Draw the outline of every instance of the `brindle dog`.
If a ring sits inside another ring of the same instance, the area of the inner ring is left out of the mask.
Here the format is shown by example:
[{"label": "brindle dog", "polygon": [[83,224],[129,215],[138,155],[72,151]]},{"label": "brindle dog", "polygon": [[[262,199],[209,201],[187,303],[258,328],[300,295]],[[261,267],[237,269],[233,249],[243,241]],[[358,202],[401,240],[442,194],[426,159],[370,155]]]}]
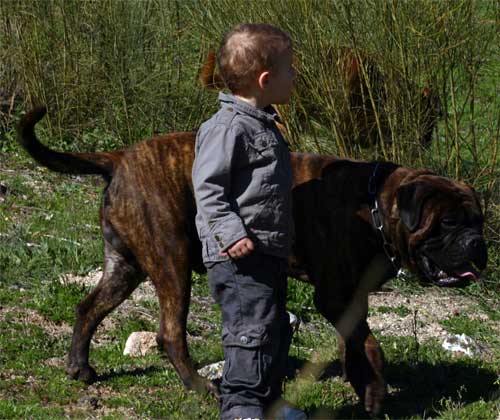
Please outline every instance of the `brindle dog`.
[{"label": "brindle dog", "polygon": [[[366,321],[369,291],[394,275],[396,266],[402,264],[425,280],[444,286],[462,286],[480,277],[473,266],[483,270],[488,259],[482,232],[483,216],[474,191],[469,186],[433,174],[426,170],[416,170],[389,163],[364,162],[338,159],[328,156],[293,153],[292,157],[294,176],[293,196],[296,237],[290,274],[309,280],[315,287],[315,303],[318,309],[336,328],[341,337],[342,357],[346,375],[369,413],[378,413],[385,393],[383,374],[383,354]],[[22,118],[18,130],[20,143],[40,164],[58,172],[73,174],[101,174],[106,181],[100,213],[100,220],[104,241],[104,272],[99,284],[76,308],[76,319],[67,368],[69,377],[91,383],[97,376],[89,361],[89,346],[97,326],[110,312],[126,299],[148,275],[155,285],[160,305],[160,324],[157,340],[166,352],[186,387],[218,393],[213,383],[198,375],[190,358],[186,338],[186,321],[189,307],[192,271],[205,272],[201,257],[201,248],[194,222],[196,209],[190,173],[194,156],[194,133],[174,133],[139,143],[124,150],[98,153],[60,153],[43,146],[35,136],[34,125],[45,115],[45,108],[36,108]]]}]

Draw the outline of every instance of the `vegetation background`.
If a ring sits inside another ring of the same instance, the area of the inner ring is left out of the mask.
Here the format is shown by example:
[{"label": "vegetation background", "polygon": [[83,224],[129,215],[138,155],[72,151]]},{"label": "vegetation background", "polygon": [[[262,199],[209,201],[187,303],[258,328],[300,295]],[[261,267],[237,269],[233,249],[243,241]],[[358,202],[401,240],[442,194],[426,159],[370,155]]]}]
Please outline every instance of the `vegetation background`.
[{"label": "vegetation background", "polygon": [[[209,49],[216,48],[223,33],[239,22],[272,22],[290,33],[294,41],[302,83],[307,83],[307,92],[299,90],[284,115],[293,149],[366,159],[384,159],[415,167],[428,167],[440,174],[469,182],[479,192],[486,216],[485,232],[489,248],[489,266],[483,283],[468,289],[492,318],[498,320],[500,257],[500,11],[498,1],[454,0],[384,0],[346,1],[302,0],[247,1],[239,0],[196,1],[178,0],[26,1],[2,0],[0,10],[0,306],[32,308],[54,323],[73,322],[72,306],[85,294],[86,289],[55,282],[63,272],[84,274],[98,266],[102,251],[96,220],[99,187],[96,180],[71,180],[39,170],[17,147],[14,128],[20,116],[35,103],[46,103],[49,113],[37,128],[41,140],[55,149],[81,151],[116,149],[168,131],[193,130],[217,108],[216,93],[203,89],[196,80]],[[43,354],[64,353],[60,340],[43,341],[43,330],[16,322],[17,312],[0,308],[0,322],[4,328],[0,353],[0,417],[74,415],[60,408],[80,399],[84,388],[63,381],[61,368],[39,367]],[[391,129],[390,137],[367,149],[356,144],[343,128],[347,107],[341,76],[324,51],[345,47],[375,58],[384,80],[384,115]],[[126,410],[113,415],[184,418],[182,404],[175,399],[187,398],[171,372],[146,371],[142,380],[132,373],[112,378],[110,386],[128,398],[116,396],[113,404]],[[416,411],[418,417],[437,412],[444,416],[471,418],[471,411],[483,418],[493,416],[498,404],[475,389],[445,398],[437,411],[426,406]],[[424,148],[417,140],[424,112],[419,105],[419,97],[426,86],[439,96],[443,110],[430,146]],[[292,309],[313,320],[310,289],[293,283],[289,292]],[[498,339],[486,336],[496,349],[494,361],[471,363],[466,370],[483,369],[490,375],[498,374]],[[101,348],[96,357],[101,366],[124,366],[124,359],[111,356],[116,344]],[[192,395],[188,405],[194,413],[215,413],[215,405]],[[307,392],[310,405],[335,404],[319,388]],[[126,318],[113,331],[116,338],[137,327],[137,319]],[[195,350],[199,362],[221,355],[215,336],[209,354]],[[173,390],[172,398],[164,400],[150,389],[166,384]],[[151,401],[127,403],[135,395],[129,388],[151,393]],[[439,359],[430,347],[423,357],[429,367]],[[38,377],[42,384],[35,392],[29,378]],[[163,366],[162,361],[153,357],[143,363]],[[308,116],[311,103],[322,111]],[[201,279],[196,291],[208,295]],[[307,346],[318,345],[317,339],[310,337]],[[395,352],[394,360],[407,357]],[[474,405],[481,396],[485,405]],[[395,283],[403,294],[406,286]],[[155,322],[146,325],[154,331]]]},{"label": "vegetation background", "polygon": [[[500,97],[499,93],[500,39],[498,2],[492,1],[342,1],[280,0],[271,2],[222,0],[205,2],[166,0],[144,1],[4,1],[0,6],[0,67],[2,108],[1,147],[5,153],[14,148],[14,126],[17,118],[33,101],[48,105],[49,115],[43,122],[49,144],[65,149],[87,150],[117,148],[164,132],[194,129],[216,109],[215,93],[201,89],[196,79],[209,48],[216,48],[223,33],[241,21],[264,21],[274,23],[290,33],[295,43],[302,79],[308,82],[307,94],[297,95],[285,115],[290,138],[296,149],[371,159],[381,158],[412,166],[430,167],[440,173],[469,181],[482,194],[487,210],[498,215]],[[384,112],[392,129],[391,142],[381,142],[374,148],[363,150],[339,129],[345,119],[346,102],[338,71],[324,52],[333,47],[348,47],[375,57],[384,78]],[[419,96],[426,86],[439,95],[443,112],[431,147],[425,148],[416,140],[424,110],[419,108]],[[307,115],[309,103],[315,103],[322,112],[313,124],[304,124],[296,115],[298,110]]]}]

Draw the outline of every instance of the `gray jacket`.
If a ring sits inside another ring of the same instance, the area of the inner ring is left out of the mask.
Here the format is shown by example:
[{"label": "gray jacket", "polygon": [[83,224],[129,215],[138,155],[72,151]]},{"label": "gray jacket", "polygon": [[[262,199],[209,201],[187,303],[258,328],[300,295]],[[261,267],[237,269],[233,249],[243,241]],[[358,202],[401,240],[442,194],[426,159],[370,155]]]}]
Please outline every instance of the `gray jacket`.
[{"label": "gray jacket", "polygon": [[276,111],[270,106],[265,110],[260,110],[229,94],[219,93],[219,99],[221,106],[220,110],[201,126],[197,134],[194,165],[192,171],[192,176],[197,208],[196,225],[203,249],[203,262],[214,262],[229,259],[218,254],[245,236],[251,237],[259,252],[285,258],[290,254],[293,230],[291,203],[292,171],[288,147],[275,123],[278,117]]}]

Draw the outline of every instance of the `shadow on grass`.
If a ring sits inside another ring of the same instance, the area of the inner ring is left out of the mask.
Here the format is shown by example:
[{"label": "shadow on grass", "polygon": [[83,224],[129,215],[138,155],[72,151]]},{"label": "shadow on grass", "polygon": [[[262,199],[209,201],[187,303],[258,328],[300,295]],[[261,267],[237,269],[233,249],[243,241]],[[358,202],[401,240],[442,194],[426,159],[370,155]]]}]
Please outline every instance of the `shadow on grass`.
[{"label": "shadow on grass", "polygon": [[338,360],[333,361],[327,364],[327,366],[322,368],[316,364],[312,363],[305,359],[298,358],[294,356],[288,356],[288,366],[287,377],[290,381],[297,377],[297,373],[302,371],[308,363],[313,367],[313,370],[316,370],[316,368],[322,372],[319,378],[319,381],[335,377],[340,377],[343,375],[342,368],[340,361]]},{"label": "shadow on grass", "polygon": [[436,409],[440,408],[439,401],[443,399],[451,399],[462,407],[480,400],[489,401],[498,397],[499,387],[495,383],[497,376],[494,371],[477,366],[470,360],[463,359],[452,362],[442,362],[435,365],[424,362],[413,364],[404,363],[400,364],[388,364],[385,373],[387,382],[397,390],[387,397],[384,411],[392,417],[398,418],[404,416],[417,415],[426,417],[437,414]]},{"label": "shadow on grass", "polygon": [[125,377],[137,377],[157,373],[162,372],[166,369],[158,366],[151,366],[144,368],[125,369],[121,369],[115,370],[113,369],[106,373],[99,375],[97,380],[101,382],[105,382],[113,379]]},{"label": "shadow on grass", "polygon": [[[392,391],[386,397],[380,418],[387,414],[390,418],[423,417],[435,416],[439,414],[437,410],[446,410],[446,407],[440,406],[440,400],[451,400],[455,406],[464,407],[480,400],[489,401],[499,398],[500,391],[499,386],[495,384],[498,376],[491,370],[482,368],[468,361],[458,360],[454,362],[444,362],[434,365],[424,362],[416,364],[402,363],[387,363],[385,369],[385,377]],[[314,406],[309,409],[311,419],[360,418],[370,418],[365,412],[361,403],[344,405],[340,407]],[[323,371],[319,381],[342,376],[342,370],[339,361],[334,361]],[[307,361],[295,359],[291,361],[296,369],[300,369]]]}]

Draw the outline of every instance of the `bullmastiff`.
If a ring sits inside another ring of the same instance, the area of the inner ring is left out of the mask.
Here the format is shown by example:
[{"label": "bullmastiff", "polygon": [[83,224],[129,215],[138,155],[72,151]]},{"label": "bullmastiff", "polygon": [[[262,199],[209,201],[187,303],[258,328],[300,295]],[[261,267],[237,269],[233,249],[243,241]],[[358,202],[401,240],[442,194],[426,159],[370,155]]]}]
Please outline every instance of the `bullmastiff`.
[{"label": "bullmastiff", "polygon": [[[335,326],[340,338],[341,356],[346,375],[369,414],[378,413],[385,394],[382,351],[367,323],[368,293],[395,275],[397,269],[402,265],[425,281],[441,286],[463,286],[480,278],[479,271],[486,267],[487,252],[483,235],[483,215],[474,190],[465,184],[436,175],[427,170],[417,170],[386,162],[368,162],[340,159],[330,156],[292,153],[294,177],[293,197],[296,238],[290,262],[290,274],[314,284],[316,308]],[[67,368],[69,378],[92,382],[98,377],[89,363],[89,345],[98,325],[111,311],[124,301],[148,275],[156,288],[160,306],[160,324],[157,338],[187,388],[217,392],[216,386],[198,374],[190,358],[186,338],[186,322],[189,308],[192,271],[203,273],[201,246],[195,227],[196,208],[191,180],[191,169],[194,157],[195,132],[175,133],[153,138],[119,151],[94,153],[64,153],[51,150],[40,143],[34,132],[35,124],[45,115],[45,108],[38,107],[26,114],[19,123],[18,136],[20,144],[38,163],[54,171],[70,174],[100,174],[105,181],[100,217],[104,246],[103,276],[94,290],[78,304]]]}]

